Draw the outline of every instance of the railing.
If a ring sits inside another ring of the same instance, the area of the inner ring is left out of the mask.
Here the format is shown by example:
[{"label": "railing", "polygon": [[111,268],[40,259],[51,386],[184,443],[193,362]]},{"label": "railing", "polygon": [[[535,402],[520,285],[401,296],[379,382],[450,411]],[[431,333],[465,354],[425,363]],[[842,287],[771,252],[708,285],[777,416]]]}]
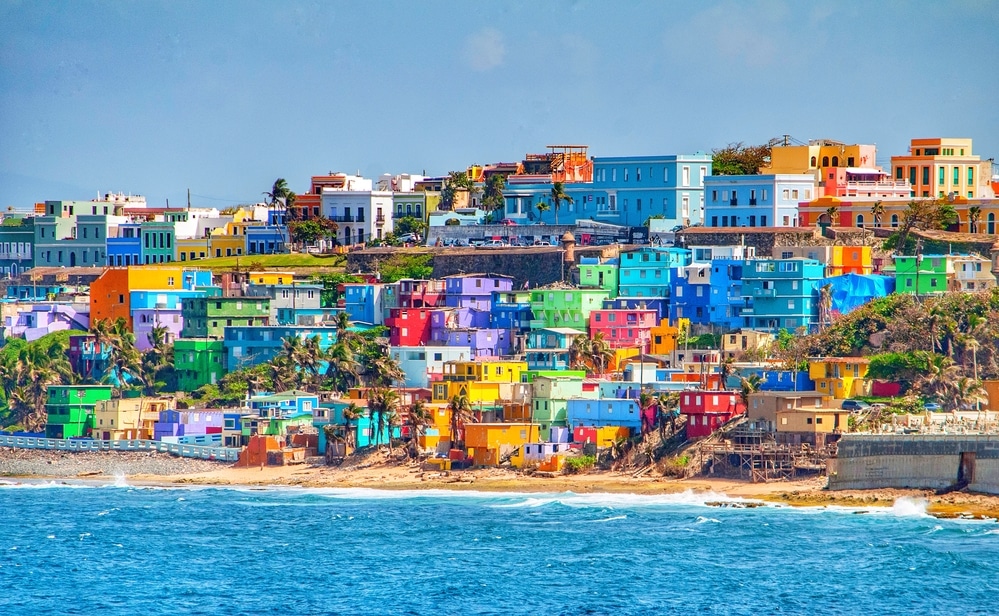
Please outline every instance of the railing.
[{"label": "railing", "polygon": [[379,214],[377,215],[376,216],[376,223],[381,224],[385,222],[385,217],[383,214]]},{"label": "railing", "polygon": [[[355,222],[354,216],[350,215],[344,215],[338,216],[334,215],[329,217],[329,220],[340,223],[350,223]],[[357,222],[363,222],[362,220]]]},{"label": "railing", "polygon": [[198,445],[166,443],[161,441],[139,440],[101,440],[79,439],[55,439],[39,437],[0,435],[0,446],[14,448],[71,451],[154,451],[168,453],[180,457],[234,462],[238,460],[241,449]]}]

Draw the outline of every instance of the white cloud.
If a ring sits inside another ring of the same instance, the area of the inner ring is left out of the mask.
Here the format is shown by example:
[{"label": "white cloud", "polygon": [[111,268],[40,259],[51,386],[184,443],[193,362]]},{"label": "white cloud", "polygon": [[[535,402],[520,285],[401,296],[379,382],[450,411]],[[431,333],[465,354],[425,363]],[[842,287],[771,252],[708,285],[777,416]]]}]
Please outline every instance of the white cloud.
[{"label": "white cloud", "polygon": [[488,71],[503,64],[506,52],[503,36],[499,31],[491,28],[486,28],[470,35],[466,39],[464,49],[464,61],[472,69],[478,71]]}]

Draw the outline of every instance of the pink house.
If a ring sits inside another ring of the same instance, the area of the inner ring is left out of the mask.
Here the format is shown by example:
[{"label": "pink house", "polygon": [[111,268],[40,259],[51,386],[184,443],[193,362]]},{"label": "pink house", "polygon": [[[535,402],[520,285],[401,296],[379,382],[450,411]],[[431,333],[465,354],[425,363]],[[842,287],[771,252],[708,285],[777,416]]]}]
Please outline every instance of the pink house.
[{"label": "pink house", "polygon": [[651,331],[657,324],[657,311],[645,309],[601,309],[591,311],[589,318],[589,330],[591,338],[598,332],[602,333],[604,339],[612,349],[623,348],[639,348],[642,353],[647,353],[652,339]]}]

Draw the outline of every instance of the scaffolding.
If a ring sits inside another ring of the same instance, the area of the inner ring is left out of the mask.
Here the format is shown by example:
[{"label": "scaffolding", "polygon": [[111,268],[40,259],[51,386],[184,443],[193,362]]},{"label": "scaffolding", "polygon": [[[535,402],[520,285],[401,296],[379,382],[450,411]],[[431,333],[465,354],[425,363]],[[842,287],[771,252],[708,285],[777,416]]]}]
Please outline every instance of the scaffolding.
[{"label": "scaffolding", "polygon": [[703,443],[698,450],[700,467],[712,474],[731,475],[756,483],[794,479],[803,475],[812,475],[824,472],[827,459],[835,454],[835,442],[817,447],[807,443],[794,444],[777,442],[774,433],[737,426],[725,440]]}]

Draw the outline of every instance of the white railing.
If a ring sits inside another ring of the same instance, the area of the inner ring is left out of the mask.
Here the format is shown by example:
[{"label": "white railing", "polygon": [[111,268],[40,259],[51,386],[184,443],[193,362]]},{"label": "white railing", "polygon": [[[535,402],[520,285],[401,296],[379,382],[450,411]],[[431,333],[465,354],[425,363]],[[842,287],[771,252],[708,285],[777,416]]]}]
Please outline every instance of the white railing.
[{"label": "white railing", "polygon": [[180,457],[236,462],[242,449],[197,445],[168,443],[159,441],[143,440],[101,440],[79,439],[55,439],[39,437],[0,435],[0,447],[70,451],[156,451],[171,454]]}]

